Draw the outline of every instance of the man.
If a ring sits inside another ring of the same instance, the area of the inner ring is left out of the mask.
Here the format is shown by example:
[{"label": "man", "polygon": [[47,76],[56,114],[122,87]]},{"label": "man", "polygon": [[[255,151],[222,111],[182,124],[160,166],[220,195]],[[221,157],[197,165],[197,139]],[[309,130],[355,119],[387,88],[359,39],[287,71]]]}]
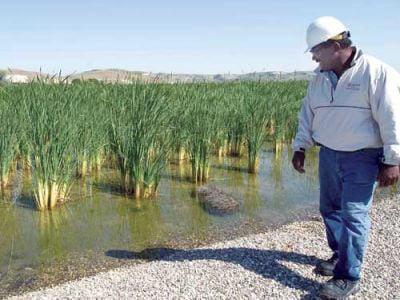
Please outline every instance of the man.
[{"label": "man", "polygon": [[320,196],[320,209],[326,229],[328,244],[333,253],[331,258],[318,264],[315,271],[322,275],[334,277],[320,287],[319,296],[326,298],[345,298],[359,291],[360,273],[369,233],[370,221],[368,214],[377,180],[382,187],[395,184],[399,177],[400,149],[400,76],[395,70],[377,59],[364,54],[351,43],[349,31],[342,22],[332,17],[320,17],[311,23],[307,31],[307,44],[313,60],[319,64],[315,77],[310,83],[300,113],[298,130],[293,146],[294,152],[292,163],[297,172],[304,173],[305,152],[315,144],[320,145],[319,162]]}]

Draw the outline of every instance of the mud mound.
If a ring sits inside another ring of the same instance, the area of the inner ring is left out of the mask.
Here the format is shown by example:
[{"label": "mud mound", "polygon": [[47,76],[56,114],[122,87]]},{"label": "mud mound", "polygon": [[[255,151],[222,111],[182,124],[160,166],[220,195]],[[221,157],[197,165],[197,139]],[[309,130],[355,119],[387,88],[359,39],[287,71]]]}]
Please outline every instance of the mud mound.
[{"label": "mud mound", "polygon": [[214,185],[205,185],[197,189],[197,194],[199,198],[200,202],[205,208],[211,212],[226,214],[224,213],[230,213],[236,210],[239,206],[239,202],[231,195],[225,192],[219,188]]}]

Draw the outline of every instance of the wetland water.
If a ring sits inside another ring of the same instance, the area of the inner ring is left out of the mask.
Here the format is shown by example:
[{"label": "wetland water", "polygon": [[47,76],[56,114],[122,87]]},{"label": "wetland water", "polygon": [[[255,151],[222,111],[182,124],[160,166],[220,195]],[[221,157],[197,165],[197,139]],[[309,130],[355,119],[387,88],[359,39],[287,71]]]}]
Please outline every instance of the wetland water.
[{"label": "wetland water", "polygon": [[98,175],[92,174],[83,180],[75,181],[71,195],[72,201],[50,212],[40,213],[32,208],[33,197],[30,187],[31,178],[21,170],[13,177],[13,182],[0,201],[0,298],[18,292],[93,274],[99,271],[123,265],[135,263],[139,261],[113,257],[106,254],[115,250],[119,253],[126,251],[139,252],[149,248],[173,247],[180,248],[193,247],[262,231],[269,227],[304,218],[317,213],[318,198],[317,163],[317,149],[307,154],[306,174],[302,175],[296,173],[291,166],[291,151],[286,149],[278,156],[265,145],[261,155],[259,171],[256,175],[251,175],[246,172],[247,162],[246,158],[213,158],[210,183],[232,196],[240,203],[236,211],[228,214],[215,214],[203,206],[194,192],[195,186],[186,179],[191,173],[189,162],[179,165],[170,163],[163,173],[156,199],[137,201],[128,198],[117,191],[117,174],[114,170],[105,168]]}]

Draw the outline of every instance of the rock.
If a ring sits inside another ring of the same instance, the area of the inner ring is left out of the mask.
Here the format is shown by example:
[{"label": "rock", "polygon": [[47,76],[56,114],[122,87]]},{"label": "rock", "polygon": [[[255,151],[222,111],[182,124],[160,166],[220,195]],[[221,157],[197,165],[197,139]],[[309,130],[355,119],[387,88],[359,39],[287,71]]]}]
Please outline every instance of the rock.
[{"label": "rock", "polygon": [[229,213],[234,211],[239,207],[239,202],[232,196],[214,185],[210,184],[209,185],[205,185],[197,189],[197,193],[199,197],[200,202],[203,206],[208,211],[212,213]]}]

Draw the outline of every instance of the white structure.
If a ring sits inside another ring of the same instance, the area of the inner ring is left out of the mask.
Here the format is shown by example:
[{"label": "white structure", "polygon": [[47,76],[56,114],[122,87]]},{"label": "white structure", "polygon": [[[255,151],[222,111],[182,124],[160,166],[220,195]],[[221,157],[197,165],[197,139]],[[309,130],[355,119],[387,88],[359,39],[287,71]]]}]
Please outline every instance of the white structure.
[{"label": "white structure", "polygon": [[7,74],[1,77],[1,81],[9,83],[28,83],[29,81],[29,80],[28,76],[24,75],[14,74]]}]

